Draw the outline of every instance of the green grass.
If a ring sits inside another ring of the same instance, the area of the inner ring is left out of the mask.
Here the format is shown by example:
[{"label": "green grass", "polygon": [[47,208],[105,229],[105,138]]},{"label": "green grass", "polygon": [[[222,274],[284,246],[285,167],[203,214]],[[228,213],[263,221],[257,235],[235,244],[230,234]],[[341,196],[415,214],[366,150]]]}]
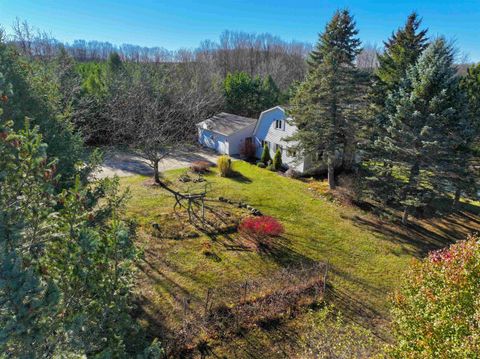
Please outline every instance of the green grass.
[{"label": "green grass", "polygon": [[[373,217],[351,206],[344,206],[330,202],[319,194],[324,184],[290,179],[241,161],[235,161],[234,168],[241,176],[234,178],[221,178],[215,171],[205,177],[211,184],[210,197],[216,198],[220,196],[243,201],[280,220],[286,229],[281,245],[273,253],[260,253],[256,251],[240,251],[230,249],[237,239],[235,234],[212,238],[202,234],[197,238],[178,240],[163,240],[150,236],[152,222],[178,230],[185,227],[182,219],[165,221],[166,215],[172,212],[173,198],[159,187],[145,186],[146,177],[128,177],[121,180],[122,186],[130,188],[132,197],[128,204],[127,215],[137,219],[143,230],[143,243],[147,264],[142,265],[138,289],[147,300],[144,309],[148,316],[157,318],[162,325],[175,326],[181,316],[178,310],[178,297],[187,296],[200,303],[209,287],[220,287],[231,282],[264,275],[277,268],[305,261],[317,261],[328,262],[330,267],[328,282],[331,287],[330,301],[368,322],[374,330],[382,331],[382,327],[388,322],[388,295],[398,285],[401,275],[413,257],[422,255],[429,246],[439,246],[464,235],[473,224],[470,217],[442,221],[420,222],[404,230],[379,222]],[[166,180],[173,180],[184,171],[176,170],[165,174]],[[215,260],[204,255],[202,251],[206,246],[218,256]],[[145,325],[153,325],[145,319]]]}]

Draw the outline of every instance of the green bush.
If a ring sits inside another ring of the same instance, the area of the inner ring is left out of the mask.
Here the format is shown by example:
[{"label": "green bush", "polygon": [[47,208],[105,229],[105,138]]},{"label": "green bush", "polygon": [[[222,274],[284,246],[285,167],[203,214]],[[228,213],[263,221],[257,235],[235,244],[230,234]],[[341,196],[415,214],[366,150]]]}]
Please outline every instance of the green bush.
[{"label": "green bush", "polygon": [[231,160],[229,156],[227,155],[223,155],[218,158],[217,162],[217,166],[221,177],[228,177],[231,173]]},{"label": "green bush", "polygon": [[258,162],[257,165],[257,167],[262,168],[266,168],[266,167],[265,163],[261,162]]},{"label": "green bush", "polygon": [[278,171],[279,170],[281,169],[282,165],[282,155],[280,149],[277,149],[277,150],[274,156],[273,163],[273,168]]},{"label": "green bush", "polygon": [[268,165],[268,162],[272,160],[271,159],[269,148],[267,144],[265,144],[263,148],[263,151],[260,160],[266,165]]},{"label": "green bush", "polygon": [[266,166],[266,169],[271,171],[275,171],[275,169],[273,165],[274,164],[268,164],[270,165]]}]

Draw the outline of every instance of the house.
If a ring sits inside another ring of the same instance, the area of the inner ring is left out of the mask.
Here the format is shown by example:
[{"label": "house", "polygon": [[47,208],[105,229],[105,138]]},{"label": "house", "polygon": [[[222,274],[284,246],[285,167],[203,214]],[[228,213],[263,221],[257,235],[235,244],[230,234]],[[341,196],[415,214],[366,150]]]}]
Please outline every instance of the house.
[{"label": "house", "polygon": [[296,129],[282,107],[277,106],[261,113],[258,119],[249,118],[225,113],[221,113],[197,124],[199,140],[200,144],[213,149],[219,153],[226,154],[233,156],[240,155],[245,143],[254,143],[256,150],[256,156],[260,158],[264,145],[267,143],[272,159],[277,149],[280,149],[282,156],[282,162],[286,167],[291,168],[303,173],[308,170],[311,164],[308,158],[303,158],[296,153],[293,147],[295,143],[285,140],[295,133]]},{"label": "house", "polygon": [[257,121],[256,119],[225,113],[221,113],[199,123],[197,125],[199,137],[199,143],[204,146],[213,149],[219,153],[226,154],[233,156],[240,154],[242,147],[246,141],[252,141],[252,135]]}]

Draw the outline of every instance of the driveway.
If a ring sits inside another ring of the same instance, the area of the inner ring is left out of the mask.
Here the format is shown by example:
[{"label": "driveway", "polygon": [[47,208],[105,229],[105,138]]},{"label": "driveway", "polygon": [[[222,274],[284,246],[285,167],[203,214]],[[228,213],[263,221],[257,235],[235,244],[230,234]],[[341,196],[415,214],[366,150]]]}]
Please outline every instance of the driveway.
[{"label": "driveway", "polygon": [[[153,175],[153,170],[146,161],[135,153],[116,149],[103,149],[105,159],[100,169],[94,176],[98,178],[112,177],[116,175],[122,177],[136,175]],[[219,155],[212,151],[206,149],[195,147],[197,148],[188,149],[180,151],[175,151],[162,160],[159,165],[160,171],[189,167],[192,162],[197,161],[207,161],[215,164]]]}]

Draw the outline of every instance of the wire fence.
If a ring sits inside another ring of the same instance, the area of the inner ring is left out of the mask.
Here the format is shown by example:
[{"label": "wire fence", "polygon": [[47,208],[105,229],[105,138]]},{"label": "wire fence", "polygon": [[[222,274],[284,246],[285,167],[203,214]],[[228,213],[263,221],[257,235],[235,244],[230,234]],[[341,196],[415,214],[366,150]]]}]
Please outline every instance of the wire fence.
[{"label": "wire fence", "polygon": [[202,354],[208,350],[208,341],[212,339],[227,339],[258,326],[267,326],[280,320],[294,317],[308,306],[323,301],[328,273],[328,263],[314,262],[283,268],[263,277],[233,283],[219,288],[208,288],[203,298],[194,297],[187,295],[181,298],[177,298],[177,315],[180,319],[181,325],[167,342],[167,349],[171,355],[183,355],[187,352],[198,351]]}]

